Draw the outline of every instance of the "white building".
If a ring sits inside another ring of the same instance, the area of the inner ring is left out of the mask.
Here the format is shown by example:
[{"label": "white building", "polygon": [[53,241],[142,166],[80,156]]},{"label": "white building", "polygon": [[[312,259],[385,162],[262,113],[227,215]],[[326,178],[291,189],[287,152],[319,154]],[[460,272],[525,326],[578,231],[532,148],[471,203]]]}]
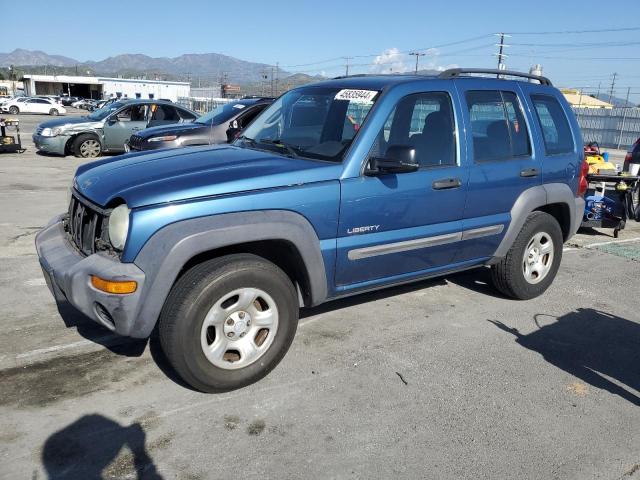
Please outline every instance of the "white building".
[{"label": "white building", "polygon": [[87,98],[107,99],[112,97],[168,99],[175,102],[180,97],[188,97],[190,93],[190,84],[186,82],[163,81],[157,80],[113,78],[101,77],[54,75],[32,75],[28,74],[23,76],[25,95],[56,95],[67,94]]}]

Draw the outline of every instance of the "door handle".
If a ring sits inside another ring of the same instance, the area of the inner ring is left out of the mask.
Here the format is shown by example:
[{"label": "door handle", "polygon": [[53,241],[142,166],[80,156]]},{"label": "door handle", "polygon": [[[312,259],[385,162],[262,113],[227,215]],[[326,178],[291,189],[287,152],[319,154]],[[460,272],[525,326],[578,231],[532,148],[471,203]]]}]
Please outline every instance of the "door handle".
[{"label": "door handle", "polygon": [[520,174],[521,177],[534,177],[538,176],[539,172],[539,170],[535,168],[529,168],[521,171]]},{"label": "door handle", "polygon": [[138,131],[142,129],[139,127],[134,127],[133,126],[132,131]]},{"label": "door handle", "polygon": [[443,179],[437,180],[432,183],[432,188],[435,190],[439,190],[459,188],[463,184],[459,178],[447,178]]}]

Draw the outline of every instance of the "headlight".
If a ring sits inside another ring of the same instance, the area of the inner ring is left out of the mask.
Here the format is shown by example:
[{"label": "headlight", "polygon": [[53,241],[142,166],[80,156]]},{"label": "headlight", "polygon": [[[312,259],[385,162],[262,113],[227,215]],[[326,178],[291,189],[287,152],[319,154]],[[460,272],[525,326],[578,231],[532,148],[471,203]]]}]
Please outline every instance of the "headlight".
[{"label": "headlight", "polygon": [[154,142],[171,141],[175,140],[179,137],[176,135],[170,135],[166,136],[152,137],[148,139],[148,142]]},{"label": "headlight", "polygon": [[110,241],[113,247],[118,250],[122,250],[126,242],[128,231],[130,210],[126,204],[122,204],[112,210],[109,218],[108,231]]},{"label": "headlight", "polygon": [[44,128],[41,133],[41,136],[46,137],[54,137],[58,135],[62,132],[62,128],[58,127],[53,127],[55,128]]}]

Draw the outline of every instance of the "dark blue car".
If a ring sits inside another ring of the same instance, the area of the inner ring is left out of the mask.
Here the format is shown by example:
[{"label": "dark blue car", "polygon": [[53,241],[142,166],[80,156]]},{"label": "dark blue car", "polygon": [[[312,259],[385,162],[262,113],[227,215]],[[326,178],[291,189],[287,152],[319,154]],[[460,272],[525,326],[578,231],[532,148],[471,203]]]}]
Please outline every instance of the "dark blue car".
[{"label": "dark blue car", "polygon": [[295,336],[299,309],[357,293],[489,264],[496,288],[506,296],[523,300],[539,296],[551,285],[560,265],[563,243],[574,234],[581,222],[586,185],[581,136],[576,120],[562,94],[545,78],[511,72],[483,72],[456,69],[432,77],[408,75],[358,76],[331,80],[290,90],[262,112],[233,144],[131,154],[82,165],[76,173],[68,212],[52,220],[37,236],[36,246],[45,277],[56,298],[66,299],[98,323],[122,335],[144,338],[157,328],[165,355],[182,378],[197,389],[212,392],[236,389],[262,378],[282,359]]}]

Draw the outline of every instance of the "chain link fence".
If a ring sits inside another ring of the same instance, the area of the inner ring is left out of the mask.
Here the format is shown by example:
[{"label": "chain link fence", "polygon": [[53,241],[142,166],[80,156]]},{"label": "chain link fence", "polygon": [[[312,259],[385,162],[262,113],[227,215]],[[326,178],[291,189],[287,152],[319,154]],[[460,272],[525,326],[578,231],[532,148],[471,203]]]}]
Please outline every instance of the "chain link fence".
[{"label": "chain link fence", "polygon": [[636,141],[640,136],[640,108],[631,108],[596,109],[592,108],[573,108],[575,114],[581,129],[584,143],[597,142],[601,147],[621,149],[626,149]]},{"label": "chain link fence", "polygon": [[209,112],[220,106],[233,101],[233,99],[225,98],[190,97],[179,97],[177,101],[178,104],[201,114]]}]

